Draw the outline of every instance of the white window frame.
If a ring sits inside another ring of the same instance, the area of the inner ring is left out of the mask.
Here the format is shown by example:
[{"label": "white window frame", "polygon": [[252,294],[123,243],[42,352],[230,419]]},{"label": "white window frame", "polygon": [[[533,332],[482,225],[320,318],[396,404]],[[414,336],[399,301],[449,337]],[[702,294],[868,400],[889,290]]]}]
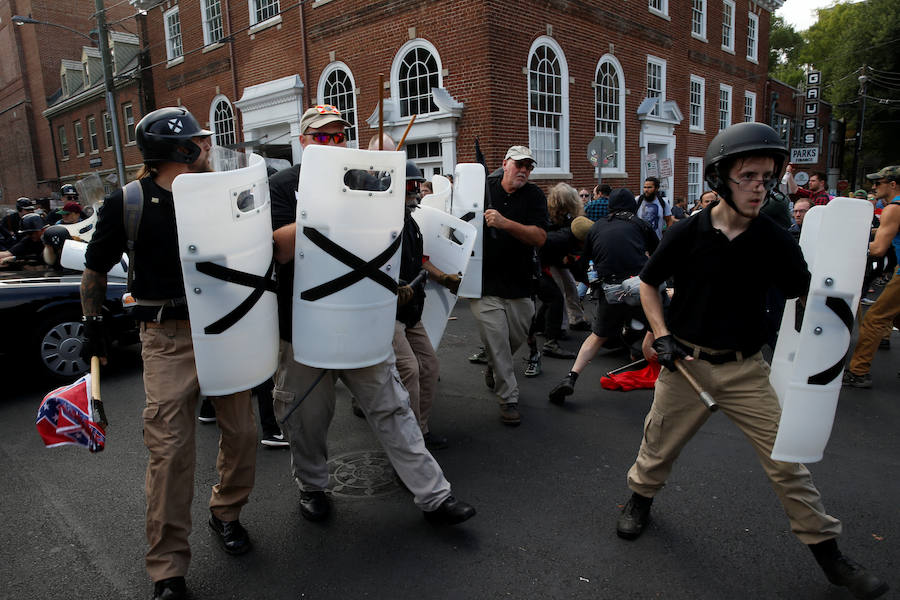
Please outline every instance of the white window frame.
[{"label": "white window frame", "polygon": [[[697,133],[705,133],[705,78],[693,74],[690,75],[689,96],[689,131]],[[699,87],[699,103],[694,103],[694,86],[696,83]],[[694,106],[698,107],[698,111],[696,122],[695,122]]]},{"label": "white window frame", "polygon": [[[720,84],[719,89],[718,116],[718,130],[720,131],[725,129],[733,123],[733,91],[732,86],[724,84]],[[723,100],[727,101],[723,107]]]},{"label": "white window frame", "polygon": [[133,105],[131,102],[126,102],[121,105],[123,116],[124,133],[126,144],[132,144],[136,143],[135,124]]},{"label": "white window frame", "polygon": [[[391,94],[397,100],[402,118],[411,117],[411,114],[404,115],[404,103],[412,96],[400,96],[400,71],[404,64],[404,60],[412,51],[420,49],[430,53],[436,64],[437,85],[433,86],[439,88],[443,87],[443,68],[441,58],[435,46],[426,40],[418,38],[404,44],[395,55],[392,65],[391,74]],[[434,102],[433,95],[430,88],[425,96],[421,94],[416,95],[418,106],[426,97],[430,107],[434,104],[434,109],[426,113],[419,112],[419,117],[439,111]]]},{"label": "white window frame", "polygon": [[[213,134],[213,141],[215,145],[222,146],[229,144],[233,144],[237,142],[237,134],[235,112],[231,103],[225,95],[219,94],[213,98],[210,106],[209,121]],[[229,112],[230,130],[226,130],[220,125],[226,122],[219,118],[217,112],[219,105],[224,103]]]},{"label": "white window frame", "polygon": [[[203,0],[201,6],[201,14],[203,26],[204,45],[208,46],[220,43],[224,36],[224,18],[222,12],[222,0]],[[218,28],[219,36],[214,39],[213,36],[212,22],[209,18],[210,9],[217,6],[218,12]]]},{"label": "white window frame", "polygon": [[113,144],[113,140],[112,123],[109,113],[105,110],[102,114],[102,118],[104,126],[104,135],[105,149],[111,149]]},{"label": "white window frame", "polygon": [[650,12],[659,16],[669,19],[668,10],[668,0],[648,0],[648,8]]},{"label": "white window frame", "polygon": [[731,0],[723,0],[722,18],[721,49],[734,55],[735,39],[735,3]]},{"label": "white window frame", "polygon": [[94,115],[87,116],[88,141],[89,139],[90,152],[93,154],[99,152],[99,139],[96,124],[96,119]]},{"label": "white window frame", "polygon": [[[542,175],[563,175],[570,176],[569,171],[569,71],[565,55],[559,43],[554,39],[548,36],[540,36],[532,44],[527,56],[526,69],[528,75],[526,92],[528,100],[529,136],[529,146],[536,155],[537,165],[532,175],[538,178]],[[555,55],[559,66],[560,88],[560,111],[556,113],[547,111],[539,111],[532,107],[531,70],[531,62],[537,51],[544,46],[548,47]],[[539,132],[537,127],[531,125],[532,113],[547,115],[557,114],[559,118],[558,134],[559,138],[559,165],[546,166],[546,160],[542,160],[538,154],[543,147],[536,142]]]},{"label": "white window frame", "polygon": [[84,138],[83,133],[82,124],[80,120],[75,120],[73,124],[76,152],[76,156],[84,156],[85,154]]},{"label": "white window frame", "polygon": [[[686,196],[689,206],[697,202],[704,191],[703,163],[704,159],[701,157],[688,157],[687,184],[687,191]],[[696,182],[691,180],[696,176]]]},{"label": "white window frame", "polygon": [[[250,15],[250,23],[253,28],[249,33],[263,29],[271,23],[281,22],[280,5],[280,0],[249,0],[248,4]],[[261,4],[268,8],[275,6],[274,14],[263,19],[259,19],[257,14],[260,10]]]},{"label": "white window frame", "polygon": [[[593,85],[594,89],[595,127],[595,134],[599,135],[603,133],[600,126],[601,122],[616,123],[617,132],[616,139],[616,163],[614,167],[608,167],[603,170],[603,176],[612,175],[624,175],[626,171],[625,134],[625,116],[626,110],[624,69],[616,57],[611,54],[605,54],[598,62],[595,72]],[[600,88],[598,81],[602,65],[610,64],[614,72],[619,94],[616,99],[618,120],[604,119],[597,114],[598,104],[598,95]]]},{"label": "white window frame", "polygon": [[67,133],[66,129],[64,125],[60,125],[58,128],[58,133],[60,145],[60,149],[62,157],[62,160],[69,160],[70,156],[70,152],[67,137]]},{"label": "white window frame", "polygon": [[[359,132],[356,96],[356,89],[355,80],[349,66],[339,60],[328,64],[320,76],[317,88],[317,97],[320,103],[336,105],[341,111],[344,119],[352,125],[346,129],[347,135],[347,147],[359,148]],[[326,97],[326,88],[329,84],[329,77],[341,73],[347,78],[349,90],[345,90],[337,96]],[[336,103],[331,100],[342,95],[348,102]]]},{"label": "white window frame", "polygon": [[[659,99],[654,108],[651,114],[655,116],[659,116],[662,104],[666,101],[666,76],[667,64],[665,60],[651,55],[647,55],[646,76],[646,97],[658,97]],[[661,68],[660,69],[659,79],[661,88],[657,90],[650,88],[650,71],[651,65]],[[654,94],[658,92],[659,96],[651,95],[651,90]]]},{"label": "white window frame", "polygon": [[754,122],[756,119],[756,102],[757,96],[755,92],[745,90],[744,96],[743,119],[746,122]]},{"label": "white window frame", "polygon": [[167,61],[171,63],[183,58],[183,38],[181,32],[179,6],[176,5],[164,13],[163,20]]},{"label": "white window frame", "polygon": [[[692,0],[691,11],[691,33],[693,37],[707,43],[707,0]],[[699,12],[699,22],[695,22],[695,17]],[[695,24],[698,25],[699,31],[695,30]],[[695,6],[699,3],[699,11]]]},{"label": "white window frame", "polygon": [[749,11],[748,16],[747,41],[747,53],[746,57],[748,61],[758,64],[758,51],[759,29],[759,16]]}]

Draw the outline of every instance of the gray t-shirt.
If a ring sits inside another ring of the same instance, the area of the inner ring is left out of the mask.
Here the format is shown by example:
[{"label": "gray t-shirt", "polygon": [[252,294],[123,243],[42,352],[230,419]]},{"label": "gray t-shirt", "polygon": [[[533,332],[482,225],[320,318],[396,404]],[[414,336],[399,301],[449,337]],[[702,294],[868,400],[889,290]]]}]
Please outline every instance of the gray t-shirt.
[{"label": "gray t-shirt", "polygon": [[638,196],[634,199],[639,203],[638,212],[638,216],[649,224],[656,234],[658,238],[661,238],[666,216],[671,216],[671,210],[667,203],[663,202],[657,197],[650,201],[645,199],[641,203],[641,196]]}]

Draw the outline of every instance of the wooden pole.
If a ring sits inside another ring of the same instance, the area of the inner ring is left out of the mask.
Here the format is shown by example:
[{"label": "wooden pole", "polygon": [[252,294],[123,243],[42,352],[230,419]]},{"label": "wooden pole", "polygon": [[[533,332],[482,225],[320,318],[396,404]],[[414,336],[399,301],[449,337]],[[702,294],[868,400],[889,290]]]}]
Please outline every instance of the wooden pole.
[{"label": "wooden pole", "polygon": [[383,150],[383,140],[384,128],[383,124],[384,116],[383,106],[384,94],[384,74],[379,72],[378,76],[379,80],[378,86],[379,104],[378,102],[379,110],[378,146],[378,150]]},{"label": "wooden pole", "polygon": [[406,138],[417,116],[417,115],[413,114],[404,132],[398,145],[397,146],[397,151],[401,150],[404,144]]}]

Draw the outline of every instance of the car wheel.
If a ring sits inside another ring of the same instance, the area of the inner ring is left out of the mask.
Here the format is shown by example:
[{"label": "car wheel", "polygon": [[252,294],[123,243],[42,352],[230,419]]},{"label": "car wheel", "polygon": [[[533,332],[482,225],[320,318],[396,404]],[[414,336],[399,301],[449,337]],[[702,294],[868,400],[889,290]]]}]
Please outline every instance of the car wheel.
[{"label": "car wheel", "polygon": [[58,313],[48,318],[43,320],[36,332],[36,344],[41,372],[55,379],[63,380],[75,378],[80,376],[89,370],[90,366],[81,356],[84,343],[83,326],[79,315],[72,313]]}]

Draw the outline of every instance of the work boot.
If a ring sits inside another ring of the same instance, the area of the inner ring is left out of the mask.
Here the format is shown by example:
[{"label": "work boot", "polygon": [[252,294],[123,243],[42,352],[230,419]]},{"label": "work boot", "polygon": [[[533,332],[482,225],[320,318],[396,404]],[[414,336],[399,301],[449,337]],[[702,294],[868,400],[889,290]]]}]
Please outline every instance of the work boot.
[{"label": "work boot", "polygon": [[857,375],[849,371],[844,371],[842,383],[845,386],[860,388],[872,388],[872,380],[870,372],[862,375]]},{"label": "work boot", "polygon": [[889,585],[841,553],[834,538],[824,542],[808,545],[830,583],[839,586],[846,587],[855,598],[866,599],[872,599],[880,597],[889,590]]},{"label": "work boot", "polygon": [[624,507],[617,521],[617,535],[621,538],[629,540],[633,540],[639,537],[645,528],[649,520],[650,509],[654,498],[648,498],[634,492]]},{"label": "work boot", "polygon": [[187,598],[187,593],[185,579],[182,575],[154,582],[154,591],[153,600],[183,600]]},{"label": "work boot", "polygon": [[576,354],[573,352],[565,349],[561,347],[556,339],[552,339],[544,342],[542,349],[542,353],[548,357],[566,359],[570,359],[575,358]]},{"label": "work boot", "polygon": [[549,401],[552,403],[560,406],[564,404],[566,396],[572,395],[574,391],[575,380],[571,375],[567,375],[549,392]]},{"label": "work boot", "polygon": [[519,425],[521,421],[520,414],[518,410],[518,403],[507,403],[500,405],[500,416],[503,424],[514,427]]},{"label": "work boot", "polygon": [[481,347],[478,352],[468,357],[468,361],[475,364],[487,364],[487,358],[485,348]]},{"label": "work boot", "polygon": [[534,377],[540,375],[542,371],[541,362],[541,352],[535,348],[531,352],[529,356],[526,360],[526,366],[523,374],[527,377]]}]

